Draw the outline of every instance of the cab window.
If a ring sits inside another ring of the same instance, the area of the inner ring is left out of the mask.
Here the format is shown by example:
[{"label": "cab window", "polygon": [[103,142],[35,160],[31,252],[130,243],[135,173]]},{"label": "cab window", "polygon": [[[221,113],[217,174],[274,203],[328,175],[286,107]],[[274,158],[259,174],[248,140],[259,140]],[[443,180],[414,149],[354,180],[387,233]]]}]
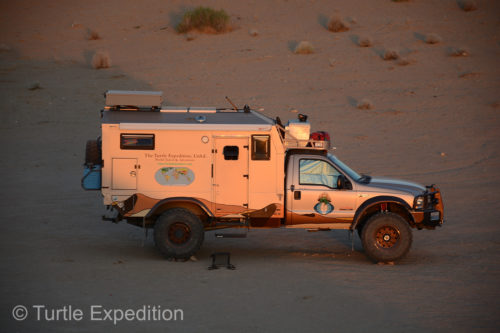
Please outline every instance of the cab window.
[{"label": "cab window", "polygon": [[326,186],[330,188],[337,188],[337,179],[340,174],[332,165],[325,161],[321,160],[305,159],[301,159],[299,162],[299,183],[302,185],[321,185]]}]

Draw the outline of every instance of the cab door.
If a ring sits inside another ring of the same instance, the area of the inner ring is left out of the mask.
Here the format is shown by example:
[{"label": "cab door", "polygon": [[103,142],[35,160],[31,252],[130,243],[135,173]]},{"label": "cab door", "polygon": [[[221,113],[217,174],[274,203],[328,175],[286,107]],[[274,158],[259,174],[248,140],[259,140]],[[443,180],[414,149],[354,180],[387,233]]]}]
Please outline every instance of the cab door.
[{"label": "cab door", "polygon": [[213,157],[213,193],[215,204],[216,215],[221,216],[240,213],[248,209],[249,169],[249,141],[248,137],[215,137],[215,147]]},{"label": "cab door", "polygon": [[291,219],[290,224],[297,224],[344,223],[351,222],[354,216],[357,198],[356,191],[352,189],[337,189],[337,179],[341,172],[329,161],[320,157],[305,157],[295,156],[293,163],[293,177],[291,178],[290,193],[288,202],[291,206]]}]

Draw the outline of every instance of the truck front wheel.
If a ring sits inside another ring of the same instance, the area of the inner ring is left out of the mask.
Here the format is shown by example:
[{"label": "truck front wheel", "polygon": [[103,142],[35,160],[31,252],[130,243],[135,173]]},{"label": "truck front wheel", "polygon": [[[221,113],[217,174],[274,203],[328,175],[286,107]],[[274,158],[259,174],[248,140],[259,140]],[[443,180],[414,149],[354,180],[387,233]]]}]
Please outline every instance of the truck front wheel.
[{"label": "truck front wheel", "polygon": [[407,222],[399,215],[389,212],[387,213],[379,213],[372,216],[363,227],[362,232],[362,244],[367,255],[376,262],[391,262],[399,259],[406,255],[410,248],[412,243],[412,235],[411,230]]},{"label": "truck front wheel", "polygon": [[155,244],[162,254],[168,258],[183,259],[187,260],[199,250],[204,239],[204,228],[200,219],[190,211],[182,208],[174,208],[166,211],[158,218],[154,228],[154,236]]}]

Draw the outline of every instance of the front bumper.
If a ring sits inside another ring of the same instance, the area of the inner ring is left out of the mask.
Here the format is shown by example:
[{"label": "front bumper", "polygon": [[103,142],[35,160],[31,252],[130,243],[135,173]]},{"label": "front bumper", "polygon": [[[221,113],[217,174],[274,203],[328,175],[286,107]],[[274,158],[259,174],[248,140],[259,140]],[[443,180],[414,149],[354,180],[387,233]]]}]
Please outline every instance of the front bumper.
[{"label": "front bumper", "polygon": [[411,212],[413,216],[414,222],[417,228],[421,229],[422,228],[433,229],[437,226],[441,226],[444,222],[444,207],[440,190],[434,186],[430,186],[423,195],[424,197],[424,208],[422,209],[414,210]]}]

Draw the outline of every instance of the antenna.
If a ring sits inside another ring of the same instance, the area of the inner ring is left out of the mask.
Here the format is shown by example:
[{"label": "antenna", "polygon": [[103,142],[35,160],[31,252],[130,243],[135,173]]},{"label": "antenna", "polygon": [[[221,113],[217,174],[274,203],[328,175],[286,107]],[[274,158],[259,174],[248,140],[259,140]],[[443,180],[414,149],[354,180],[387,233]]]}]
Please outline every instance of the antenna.
[{"label": "antenna", "polygon": [[228,96],[225,97],[228,102],[232,105],[235,111],[238,111],[238,109],[236,105],[230,100]]}]

